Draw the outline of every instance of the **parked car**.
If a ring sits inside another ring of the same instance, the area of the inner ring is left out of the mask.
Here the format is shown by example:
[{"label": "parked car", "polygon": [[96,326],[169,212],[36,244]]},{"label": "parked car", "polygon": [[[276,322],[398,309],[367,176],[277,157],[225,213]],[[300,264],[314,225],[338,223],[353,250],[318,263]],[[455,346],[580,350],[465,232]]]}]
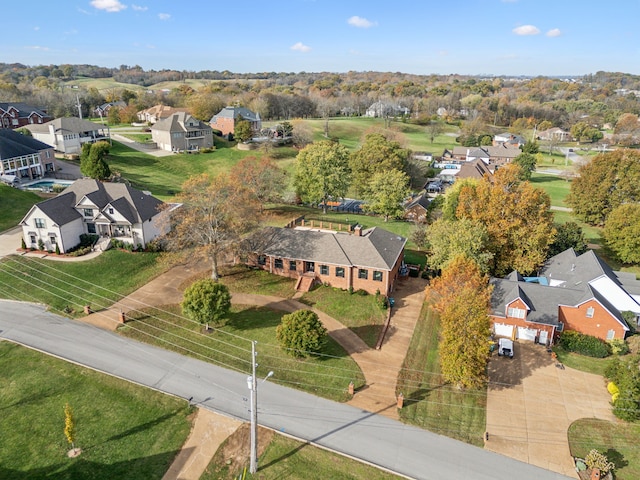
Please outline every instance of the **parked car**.
[{"label": "parked car", "polygon": [[508,356],[513,359],[514,354],[513,341],[509,339],[505,338],[500,338],[498,345],[498,356]]}]

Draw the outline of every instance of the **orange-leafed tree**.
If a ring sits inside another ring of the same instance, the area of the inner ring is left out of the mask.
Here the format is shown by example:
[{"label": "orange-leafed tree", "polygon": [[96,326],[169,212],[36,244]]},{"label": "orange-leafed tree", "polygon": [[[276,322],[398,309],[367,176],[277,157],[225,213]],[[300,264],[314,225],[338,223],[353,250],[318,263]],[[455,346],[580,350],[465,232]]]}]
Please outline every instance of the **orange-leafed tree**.
[{"label": "orange-leafed tree", "polygon": [[174,200],[182,205],[171,211],[171,230],[166,236],[168,250],[183,258],[193,262],[206,261],[210,262],[212,270],[211,277],[216,282],[219,278],[219,263],[224,256],[235,256],[244,237],[258,225],[259,210],[255,198],[249,190],[226,174],[221,174],[213,178],[205,173],[188,179],[182,186],[181,191]]},{"label": "orange-leafed tree", "polygon": [[486,367],[489,356],[489,345],[490,323],[489,319],[491,287],[488,283],[488,277],[482,274],[477,264],[463,255],[452,260],[443,271],[441,277],[436,278],[426,290],[427,298],[431,305],[440,315],[439,356],[441,371],[445,380],[463,388],[476,388],[486,382]]},{"label": "orange-leafed tree", "polygon": [[487,248],[493,256],[490,272],[496,276],[502,276],[515,269],[523,273],[532,273],[544,262],[550,245],[553,241],[556,233],[553,224],[553,216],[550,210],[550,198],[545,192],[532,186],[528,181],[521,181],[519,177],[519,168],[515,165],[508,165],[498,170],[491,181],[485,177],[475,188],[463,187],[460,191],[456,213],[456,217],[479,221],[487,229],[488,241]]},{"label": "orange-leafed tree", "polygon": [[267,157],[258,158],[251,156],[245,158],[239,162],[231,169],[230,174],[231,180],[247,189],[256,199],[260,204],[261,209],[265,203],[279,200],[286,186],[286,174],[271,158]]}]

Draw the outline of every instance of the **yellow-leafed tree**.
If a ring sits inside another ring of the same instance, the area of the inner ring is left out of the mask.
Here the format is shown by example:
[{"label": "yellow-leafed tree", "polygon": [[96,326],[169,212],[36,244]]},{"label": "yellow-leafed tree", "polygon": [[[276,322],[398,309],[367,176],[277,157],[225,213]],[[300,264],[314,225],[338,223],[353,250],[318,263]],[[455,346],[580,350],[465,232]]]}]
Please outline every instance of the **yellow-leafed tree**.
[{"label": "yellow-leafed tree", "polygon": [[71,445],[73,450],[75,447],[76,431],[75,424],[75,420],[70,404],[66,403],[64,408],[65,418],[65,422],[64,433],[67,440]]}]

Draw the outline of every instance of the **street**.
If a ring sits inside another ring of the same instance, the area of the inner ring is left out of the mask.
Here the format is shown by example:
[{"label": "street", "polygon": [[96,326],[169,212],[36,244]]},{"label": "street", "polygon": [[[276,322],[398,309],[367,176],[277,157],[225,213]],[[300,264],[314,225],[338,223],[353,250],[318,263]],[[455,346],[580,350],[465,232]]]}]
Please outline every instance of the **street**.
[{"label": "street", "polygon": [[[366,411],[320,398],[267,381],[260,384],[258,391],[259,424],[275,430],[387,469],[410,478],[421,479],[544,480],[569,478],[556,473],[524,463]],[[223,369],[198,360],[134,341],[95,327],[46,312],[43,306],[9,301],[0,301],[0,337],[91,368],[192,401],[213,411],[246,421],[249,417],[247,374]]]}]

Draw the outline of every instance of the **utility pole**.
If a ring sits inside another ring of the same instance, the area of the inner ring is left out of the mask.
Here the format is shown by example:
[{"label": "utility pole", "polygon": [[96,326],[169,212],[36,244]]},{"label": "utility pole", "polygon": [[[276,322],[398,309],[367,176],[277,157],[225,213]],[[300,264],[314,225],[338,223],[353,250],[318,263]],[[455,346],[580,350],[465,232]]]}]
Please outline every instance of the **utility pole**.
[{"label": "utility pole", "polygon": [[252,375],[250,378],[249,388],[251,389],[251,399],[250,403],[251,407],[251,433],[250,456],[250,473],[254,475],[257,471],[257,429],[258,425],[257,418],[257,383],[256,368],[257,364],[256,359],[256,343],[255,339],[252,343]]}]

